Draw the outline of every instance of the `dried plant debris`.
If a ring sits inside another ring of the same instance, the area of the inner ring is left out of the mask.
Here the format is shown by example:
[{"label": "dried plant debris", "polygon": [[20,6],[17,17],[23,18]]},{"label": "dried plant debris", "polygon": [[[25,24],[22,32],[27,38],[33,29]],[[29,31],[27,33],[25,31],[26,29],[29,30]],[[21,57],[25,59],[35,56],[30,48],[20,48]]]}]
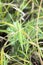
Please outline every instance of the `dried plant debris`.
[{"label": "dried plant debris", "polygon": [[33,65],[41,65],[40,62],[40,60],[37,54],[35,54],[36,52],[32,54],[31,57],[31,61]]}]

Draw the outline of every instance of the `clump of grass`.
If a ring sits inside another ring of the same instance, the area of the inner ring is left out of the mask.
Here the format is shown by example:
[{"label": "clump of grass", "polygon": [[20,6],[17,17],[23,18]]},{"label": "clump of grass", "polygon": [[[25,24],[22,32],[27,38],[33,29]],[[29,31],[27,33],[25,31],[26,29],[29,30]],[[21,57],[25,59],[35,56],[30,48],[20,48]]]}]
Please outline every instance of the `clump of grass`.
[{"label": "clump of grass", "polygon": [[[14,65],[12,64],[17,65],[35,65],[33,64],[38,65],[39,65],[39,63],[42,65],[43,65],[43,59],[42,61],[43,55],[43,44],[42,46],[43,42],[43,1],[41,0],[42,1],[34,0],[21,0],[23,1],[19,0],[15,0],[17,1],[13,0],[12,1],[10,0],[5,0],[7,1],[3,0],[3,1],[0,0],[0,33],[4,33],[3,32],[7,34],[5,37],[1,37],[2,40],[0,40],[1,42],[4,38],[5,40],[5,42],[3,40],[2,44],[4,42],[4,44],[0,51],[0,65],[9,65],[11,62],[11,65]],[[8,46],[11,46],[11,50],[9,52],[9,48],[5,53],[6,48],[10,47]],[[34,57],[32,59],[32,57],[34,53]],[[34,58],[34,62],[33,60]]]}]

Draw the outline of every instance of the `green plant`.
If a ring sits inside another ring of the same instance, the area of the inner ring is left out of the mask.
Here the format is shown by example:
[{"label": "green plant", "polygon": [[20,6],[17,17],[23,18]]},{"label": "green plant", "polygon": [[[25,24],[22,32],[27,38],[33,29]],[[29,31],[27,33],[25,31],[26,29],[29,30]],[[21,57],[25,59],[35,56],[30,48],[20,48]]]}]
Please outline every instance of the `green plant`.
[{"label": "green plant", "polygon": [[[1,21],[0,19],[0,33],[4,33],[3,32],[7,34],[4,38],[6,41],[3,46],[0,52],[0,64],[3,65],[8,65],[8,63],[11,63],[11,65],[31,65],[35,64],[36,65],[37,64],[38,65],[37,62],[36,63],[37,59],[39,64],[40,61],[41,65],[43,65],[43,59],[42,61],[43,55],[43,45],[40,44],[43,43],[43,41],[39,42],[39,40],[43,40],[43,1],[42,0],[40,1],[36,0],[32,0],[26,1],[28,0],[24,0],[20,1],[22,0],[15,0],[17,1],[13,0],[15,1],[11,0],[13,1],[8,0],[10,1],[6,0],[7,1],[4,0],[2,1],[0,1],[0,6],[1,4],[0,9],[0,15],[1,13],[0,17]],[[11,45],[12,49],[11,47],[11,52],[10,50],[8,54],[8,50],[5,54],[5,49],[9,46]],[[33,54],[36,56],[34,57],[36,61],[34,61],[35,62],[34,64],[31,60],[32,54]],[[27,19],[29,14],[29,17],[31,14],[31,18],[30,16],[28,20]],[[25,12],[26,10],[26,14]],[[36,57],[38,58],[35,58]]]}]

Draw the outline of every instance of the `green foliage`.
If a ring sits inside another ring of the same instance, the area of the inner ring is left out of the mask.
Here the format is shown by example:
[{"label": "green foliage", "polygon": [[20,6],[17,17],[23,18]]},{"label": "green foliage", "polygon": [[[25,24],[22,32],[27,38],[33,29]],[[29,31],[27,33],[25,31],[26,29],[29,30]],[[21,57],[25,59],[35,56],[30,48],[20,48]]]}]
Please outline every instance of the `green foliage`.
[{"label": "green foliage", "polygon": [[[2,38],[1,41],[3,44],[2,39],[4,39],[6,41],[1,49],[0,54],[0,64],[3,65],[8,65],[8,63],[11,63],[11,65],[33,65],[33,62],[32,63],[31,59],[34,60],[31,58],[32,56],[33,53],[35,55],[34,59],[37,60],[35,61],[34,62],[38,61],[38,64],[40,61],[41,65],[43,65],[43,61],[42,63],[43,59],[42,61],[43,55],[43,45],[40,45],[43,43],[43,1],[41,0],[42,1],[36,0],[28,0],[30,1],[26,0],[1,0],[3,1],[0,0],[0,15],[1,13],[0,18],[0,33],[4,33],[3,32],[7,34],[5,37],[3,37],[0,35],[1,39]],[[7,50],[6,54],[5,51],[8,46],[9,47],[9,46],[13,47],[11,49],[11,51]],[[42,41],[40,41],[41,39]],[[9,51],[9,53],[7,52]]]}]

